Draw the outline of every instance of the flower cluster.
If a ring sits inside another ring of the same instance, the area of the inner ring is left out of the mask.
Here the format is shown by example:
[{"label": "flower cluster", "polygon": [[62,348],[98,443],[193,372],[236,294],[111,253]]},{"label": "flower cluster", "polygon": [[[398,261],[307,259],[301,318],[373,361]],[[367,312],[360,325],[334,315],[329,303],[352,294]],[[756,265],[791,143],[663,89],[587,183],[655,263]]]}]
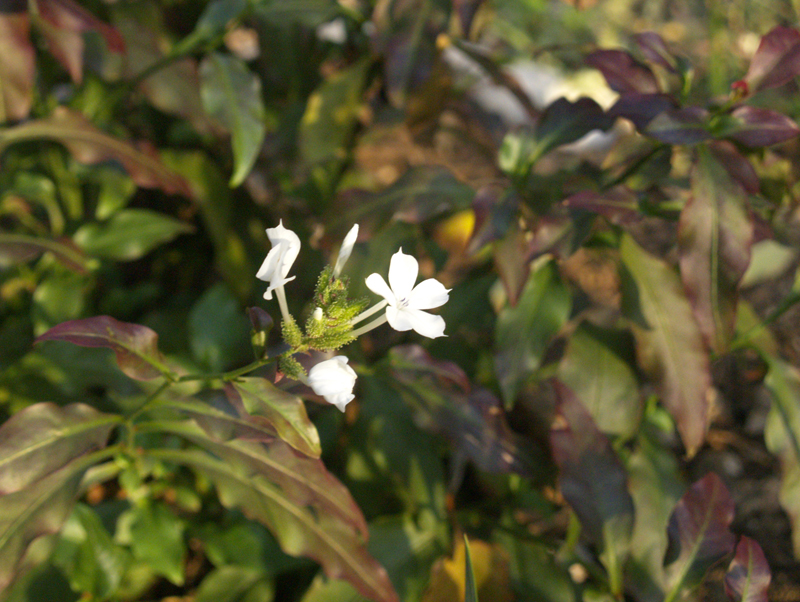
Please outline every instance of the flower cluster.
[{"label": "flower cluster", "polygon": [[[380,274],[374,273],[364,280],[367,288],[384,299],[367,309],[368,299],[350,299],[347,293],[348,281],[341,274],[358,238],[358,225],[354,226],[344,238],[335,264],[324,269],[318,281],[314,296],[315,307],[302,330],[288,310],[284,286],[296,277],[287,277],[301,247],[300,238],[293,232],[285,228],[281,221],[277,227],[265,230],[273,247],[255,276],[269,284],[263,298],[270,300],[274,291],[281,309],[283,338],[291,349],[280,358],[280,368],[283,373],[304,382],[317,394],[342,411],[353,398],[356,373],[349,365],[347,356],[339,355],[314,365],[307,374],[293,355],[311,350],[332,351],[343,346],[386,322],[397,331],[413,331],[430,338],[444,336],[445,324],[443,317],[424,311],[442,306],[448,300],[450,290],[433,277],[416,284],[420,265],[415,258],[399,250],[391,258],[388,273],[388,283]],[[379,316],[362,326],[357,325],[382,311]]]}]

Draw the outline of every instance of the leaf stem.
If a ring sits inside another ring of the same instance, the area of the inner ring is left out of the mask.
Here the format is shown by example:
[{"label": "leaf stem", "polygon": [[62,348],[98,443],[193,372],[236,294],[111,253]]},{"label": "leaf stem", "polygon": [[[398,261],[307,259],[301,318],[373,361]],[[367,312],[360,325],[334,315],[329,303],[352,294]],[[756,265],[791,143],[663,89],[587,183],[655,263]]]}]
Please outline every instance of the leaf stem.
[{"label": "leaf stem", "polygon": [[363,320],[371,316],[379,311],[388,305],[388,301],[384,299],[384,300],[378,303],[350,320],[349,324],[354,325]]},{"label": "leaf stem", "polygon": [[364,326],[352,332],[351,335],[355,338],[378,327],[387,321],[386,313]]}]

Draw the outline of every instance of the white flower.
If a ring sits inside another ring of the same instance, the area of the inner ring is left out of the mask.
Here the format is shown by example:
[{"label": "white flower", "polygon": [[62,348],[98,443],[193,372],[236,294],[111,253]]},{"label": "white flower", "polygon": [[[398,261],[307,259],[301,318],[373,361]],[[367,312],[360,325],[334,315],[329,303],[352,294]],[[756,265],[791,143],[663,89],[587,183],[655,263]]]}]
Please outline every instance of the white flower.
[{"label": "white flower", "polygon": [[377,273],[372,274],[365,280],[368,288],[385,299],[388,304],[386,311],[386,319],[395,330],[401,331],[414,330],[421,335],[431,338],[444,336],[445,323],[443,317],[430,314],[422,310],[436,308],[446,303],[449,298],[449,290],[433,277],[414,286],[418,275],[418,262],[414,257],[403,253],[402,248],[391,258],[388,276],[389,284]]},{"label": "white flower", "polygon": [[355,243],[358,236],[359,228],[358,224],[355,224],[346,235],[341,245],[336,263],[334,267],[333,274],[336,278],[339,276],[346,262],[349,258],[352,252]]},{"label": "white flower", "polygon": [[283,227],[282,220],[276,228],[267,229],[266,232],[273,246],[258,271],[256,277],[261,280],[269,282],[269,286],[264,294],[264,299],[272,300],[272,291],[283,286],[296,277],[287,278],[288,273],[298,254],[301,246],[300,240],[294,232]]},{"label": "white flower", "polygon": [[325,400],[334,405],[341,411],[345,412],[345,406],[355,397],[352,392],[357,376],[355,372],[348,364],[348,358],[344,356],[336,356],[331,359],[320,362],[311,368],[308,375],[307,383],[316,394],[322,396]]}]

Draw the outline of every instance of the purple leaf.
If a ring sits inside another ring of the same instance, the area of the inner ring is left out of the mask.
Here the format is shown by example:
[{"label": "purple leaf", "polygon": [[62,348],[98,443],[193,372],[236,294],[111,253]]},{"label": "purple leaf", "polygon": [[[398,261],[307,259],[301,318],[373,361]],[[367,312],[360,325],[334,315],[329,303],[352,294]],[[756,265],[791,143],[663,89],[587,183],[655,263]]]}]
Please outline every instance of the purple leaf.
[{"label": "purple leaf", "polygon": [[554,386],[557,398],[555,420],[550,432],[550,439],[553,457],[560,470],[559,482],[562,494],[573,509],[593,542],[603,547],[602,559],[610,574],[612,583],[621,580],[622,566],[629,553],[630,540],[633,528],[633,501],[628,490],[626,473],[607,437],[600,432],[588,412],[570,389],[556,380]]},{"label": "purple leaf", "polygon": [[639,131],[644,131],[647,126],[655,117],[664,112],[678,109],[678,105],[674,98],[666,94],[648,94],[632,93],[621,96],[611,108],[608,113],[610,117],[622,117],[631,121]]},{"label": "purple leaf", "polygon": [[670,518],[668,529],[670,536],[670,545],[665,563],[670,592],[666,598],[671,600],[679,599],[680,593],[686,588],[690,588],[700,581],[710,566],[734,550],[736,539],[729,529],[734,517],[734,504],[725,486],[718,476],[710,472],[702,479],[694,483],[678,502]]},{"label": "purple leaf", "polygon": [[[679,277],[671,267],[645,251],[629,235],[623,235],[620,250],[623,267],[623,307],[632,322],[632,329],[637,342],[636,349],[640,366],[653,379],[665,406],[674,419],[688,455],[693,456],[704,440],[708,424],[708,399],[711,381],[707,351]],[[647,323],[647,329],[636,322],[640,315]]]},{"label": "purple leaf", "polygon": [[62,408],[50,403],[40,403],[28,407],[14,415],[0,427],[0,496],[16,492],[43,478],[91,450],[104,447],[111,430],[121,421],[120,417],[101,413],[84,404],[72,404]]},{"label": "purple leaf", "polygon": [[601,215],[614,224],[619,225],[638,221],[643,217],[639,210],[638,197],[634,192],[625,186],[620,185],[602,192],[588,191],[583,191],[570,196],[563,201],[563,205],[568,208],[586,210]]},{"label": "purple leaf", "polygon": [[198,398],[174,399],[165,400],[164,404],[193,419],[211,438],[221,441],[228,441],[234,439],[240,439],[248,441],[269,442],[277,438],[277,432],[272,425],[264,421],[256,421],[247,416],[241,417],[239,412],[231,405],[222,390],[210,390]]},{"label": "purple leaf", "polygon": [[35,51],[30,39],[30,18],[24,6],[21,12],[0,12],[0,79],[3,83],[0,93],[0,123],[25,119],[29,114],[33,98],[32,94],[35,80]]},{"label": "purple leaf", "polygon": [[733,337],[738,297],[738,285],[749,264],[753,233],[753,226],[749,216],[745,191],[705,149],[701,149],[690,176],[692,196],[683,208],[679,221],[678,238],[681,276],[697,322],[708,346],[717,353],[725,353]]},{"label": "purple leaf", "polygon": [[745,91],[752,93],[761,90],[775,87],[785,84],[800,72],[800,32],[792,28],[777,26],[763,37],[757,50],[752,59],[747,73],[743,81],[750,89]]},{"label": "purple leaf", "polygon": [[240,414],[244,420],[258,424],[265,423],[273,428],[280,439],[304,455],[318,459],[321,453],[319,436],[313,423],[309,419],[304,404],[300,398],[282,390],[263,378],[242,378],[225,385],[225,392],[234,407],[241,409]]},{"label": "purple leaf", "polygon": [[504,190],[496,186],[488,185],[478,190],[473,200],[472,207],[475,217],[475,224],[473,228],[473,234],[468,246],[468,252],[472,254],[476,253],[488,244],[504,237],[510,228],[517,223],[516,218],[518,211],[519,199],[511,190]]},{"label": "purple leaf", "polygon": [[793,138],[800,134],[800,129],[794,121],[785,115],[768,109],[749,106],[740,106],[733,110],[725,120],[720,136],[733,140],[749,148],[759,148],[784,142]]},{"label": "purple leaf", "polygon": [[771,579],[771,573],[762,549],[757,542],[743,535],[736,548],[736,552],[725,576],[725,589],[728,596],[735,602],[768,602],[768,590]]},{"label": "purple leaf", "polygon": [[46,252],[50,252],[56,260],[66,267],[80,274],[88,274],[91,261],[80,248],[76,246],[72,240],[68,238],[55,239],[43,238],[22,234],[0,233],[0,259],[5,258],[14,262],[22,262],[31,260]]},{"label": "purple leaf", "polygon": [[637,61],[627,52],[620,50],[597,50],[585,58],[586,65],[597,69],[602,73],[610,87],[615,91],[623,95],[632,93],[647,94],[654,94],[660,91],[655,75],[647,66]]},{"label": "purple leaf", "polygon": [[714,157],[725,169],[730,177],[738,182],[748,194],[758,194],[760,190],[760,183],[758,175],[750,161],[737,151],[736,147],[732,143],[725,141],[716,141],[708,144],[709,149]]},{"label": "purple leaf", "polygon": [[678,109],[671,109],[660,113],[649,122],[643,133],[668,144],[677,145],[693,145],[712,137],[707,128],[708,111],[699,107],[686,107]]},{"label": "purple leaf", "polygon": [[540,157],[559,146],[575,142],[593,130],[606,130],[612,125],[613,121],[603,110],[597,102],[587,97],[582,97],[573,102],[564,98],[560,98],[551,103],[542,114],[536,125],[535,136],[537,144],[535,158]]},{"label": "purple leaf", "polygon": [[660,35],[651,31],[649,32],[644,32],[634,35],[634,39],[642,52],[649,61],[662,67],[673,73],[677,72],[676,66],[677,62],[675,58],[669,50]]},{"label": "purple leaf", "polygon": [[469,38],[470,33],[474,17],[484,0],[452,0],[454,9],[458,18],[462,34],[465,38]]},{"label": "purple leaf", "polygon": [[140,325],[122,322],[108,316],[98,316],[90,318],[65,322],[52,328],[37,338],[36,342],[55,340],[65,341],[84,347],[96,347],[112,349],[115,353],[117,362],[121,370],[128,376],[137,380],[150,380],[170,373],[157,346],[158,335],[150,328]]}]

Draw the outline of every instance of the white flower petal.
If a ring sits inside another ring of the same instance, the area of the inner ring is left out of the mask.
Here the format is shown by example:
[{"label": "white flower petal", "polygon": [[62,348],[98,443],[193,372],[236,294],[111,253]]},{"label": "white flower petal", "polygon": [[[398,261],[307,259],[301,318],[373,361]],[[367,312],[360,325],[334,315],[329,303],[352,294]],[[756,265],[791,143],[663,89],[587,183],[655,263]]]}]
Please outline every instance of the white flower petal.
[{"label": "white flower petal", "polygon": [[405,314],[404,318],[411,324],[413,329],[419,334],[431,338],[435,338],[444,336],[445,322],[441,316],[431,314],[417,309],[405,308],[401,313]]},{"label": "white flower petal", "polygon": [[349,258],[352,252],[353,248],[358,236],[359,228],[358,224],[355,224],[346,235],[341,245],[335,266],[333,272],[334,276],[338,277],[342,270],[346,262]]},{"label": "white flower petal", "polygon": [[357,376],[355,372],[348,364],[347,356],[337,356],[321,362],[310,368],[307,383],[317,395],[322,396],[325,400],[334,405],[343,412],[347,404],[355,397],[352,392]]},{"label": "white flower petal", "polygon": [[382,276],[376,273],[374,273],[366,278],[365,283],[366,285],[371,291],[387,300],[393,306],[396,302],[396,297]]},{"label": "white flower petal", "polygon": [[269,286],[263,297],[271,299],[273,290],[283,286],[295,277],[287,278],[288,273],[298,254],[301,246],[300,240],[295,233],[283,227],[282,220],[277,227],[265,230],[273,246],[267,255],[256,275],[258,279],[269,282]]},{"label": "white flower petal", "polygon": [[409,315],[406,309],[398,309],[390,305],[386,309],[386,315],[389,325],[394,329],[401,332],[411,330],[414,328],[414,324]]},{"label": "white flower petal", "polygon": [[388,275],[389,284],[398,302],[408,298],[415,284],[418,274],[418,262],[413,256],[404,254],[401,249],[391,257]]},{"label": "white flower petal", "polygon": [[419,283],[411,292],[407,300],[408,308],[422,310],[436,308],[445,304],[449,298],[449,289],[446,289],[442,283],[435,279],[431,278]]}]

